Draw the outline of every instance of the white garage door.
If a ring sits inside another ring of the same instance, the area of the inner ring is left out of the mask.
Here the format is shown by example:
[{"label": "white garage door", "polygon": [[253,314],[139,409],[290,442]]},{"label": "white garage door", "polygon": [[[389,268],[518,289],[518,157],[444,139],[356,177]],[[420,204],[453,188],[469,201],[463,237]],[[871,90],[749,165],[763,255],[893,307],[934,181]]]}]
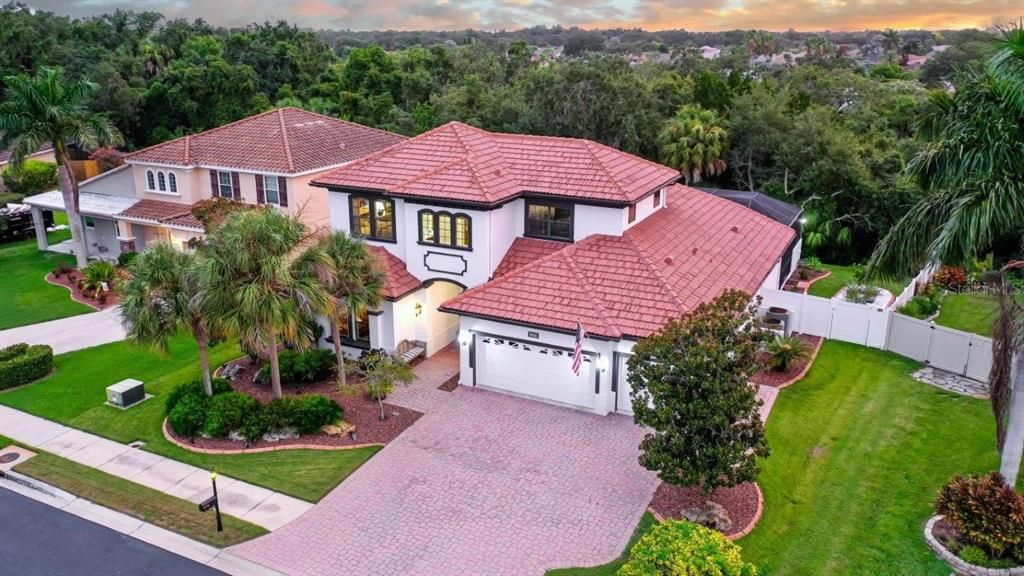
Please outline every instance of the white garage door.
[{"label": "white garage door", "polygon": [[477,336],[475,342],[476,385],[499,389],[565,404],[592,409],[594,404],[594,364],[590,356],[584,356],[583,366],[578,377],[571,371],[572,357],[571,352],[534,343],[528,343],[490,336]]}]

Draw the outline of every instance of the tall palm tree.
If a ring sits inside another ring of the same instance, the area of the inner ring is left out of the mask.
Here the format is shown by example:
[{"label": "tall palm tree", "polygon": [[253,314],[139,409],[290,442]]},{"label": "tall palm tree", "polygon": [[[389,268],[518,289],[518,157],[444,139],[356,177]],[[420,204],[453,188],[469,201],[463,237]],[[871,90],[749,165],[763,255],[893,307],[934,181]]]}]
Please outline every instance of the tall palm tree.
[{"label": "tall palm tree", "polygon": [[886,30],[882,33],[882,46],[886,52],[895,52],[900,46],[900,36],[898,31],[890,28]]},{"label": "tall palm tree", "polygon": [[138,344],[152,346],[166,352],[168,348],[168,341],[183,328],[190,330],[197,343],[205,392],[209,396],[213,396],[208,354],[208,349],[213,329],[210,318],[198,296],[196,255],[176,250],[168,244],[161,243],[151,247],[137,257],[130,267],[130,278],[123,287],[120,311],[128,340]]},{"label": "tall palm tree", "polygon": [[688,105],[681,108],[676,117],[669,121],[659,136],[662,161],[682,172],[687,184],[700,182],[705,175],[713,176],[722,173],[726,168],[724,157],[726,151],[728,136],[721,120],[714,111],[704,109],[697,105]]},{"label": "tall palm tree", "polygon": [[[1019,176],[1024,173],[1024,99],[1019,92],[1024,80],[1024,33],[1020,24],[1005,30],[996,54],[988,61],[986,70],[961,85],[952,99],[939,102],[934,115],[925,121],[924,127],[931,140],[908,166],[924,186],[927,195],[904,215],[877,246],[869,264],[869,274],[907,273],[928,261],[962,262],[988,249],[1002,234],[1024,231],[1024,183]],[[1024,440],[1004,443],[1011,418],[1024,416],[1011,411],[1011,390],[1014,397],[1024,394],[1024,352],[1024,335],[1021,306],[1012,298],[1003,297],[993,345],[993,367],[989,380],[997,431],[997,444],[1003,453],[1005,478],[1013,483]]]},{"label": "tall palm tree", "polygon": [[362,241],[348,236],[343,232],[336,232],[323,239],[323,248],[331,260],[336,272],[329,287],[337,305],[337,312],[329,316],[332,338],[336,352],[338,380],[340,386],[346,385],[346,371],[339,324],[341,312],[352,314],[362,308],[375,308],[381,305],[383,284],[385,280],[384,273],[378,266],[376,260]]},{"label": "tall palm tree", "polygon": [[232,212],[208,237],[198,266],[199,298],[214,319],[229,333],[237,335],[249,346],[267,352],[270,362],[273,397],[282,396],[278,354],[278,345],[289,344],[300,350],[310,345],[314,337],[306,318],[334,314],[335,304],[328,289],[334,273],[332,262],[318,241],[301,222],[272,208]]},{"label": "tall palm tree", "polygon": [[76,260],[79,267],[87,266],[87,249],[82,220],[79,216],[79,191],[77,179],[71,169],[68,145],[75,143],[86,148],[121,144],[123,139],[120,133],[105,115],[91,112],[86,105],[99,87],[95,83],[84,81],[66,81],[60,69],[42,68],[32,77],[22,75],[5,77],[6,99],[0,106],[0,150],[10,149],[12,164],[17,167],[28,157],[49,141],[53,145],[58,166],[59,181],[75,247]]}]

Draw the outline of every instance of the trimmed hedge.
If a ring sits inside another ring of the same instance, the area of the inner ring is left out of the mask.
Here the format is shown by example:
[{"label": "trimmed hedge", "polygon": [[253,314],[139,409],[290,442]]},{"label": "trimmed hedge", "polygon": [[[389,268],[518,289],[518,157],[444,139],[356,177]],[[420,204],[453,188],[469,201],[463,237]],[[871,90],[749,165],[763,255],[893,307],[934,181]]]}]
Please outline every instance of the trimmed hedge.
[{"label": "trimmed hedge", "polygon": [[[279,371],[282,383],[291,385],[315,383],[332,377],[335,373],[337,360],[334,351],[325,349],[312,349],[301,352],[286,349],[279,352]],[[258,375],[259,382],[270,382],[270,367],[269,362],[265,362]]]},{"label": "trimmed hedge", "polygon": [[[173,410],[179,401],[186,396],[194,396],[204,400],[205,394],[203,380],[198,378],[187,382],[185,382],[176,386],[169,392],[165,401],[165,413],[169,415]],[[216,395],[233,391],[233,389],[228,381],[222,378],[212,378],[211,383],[213,394]]]},{"label": "trimmed hedge", "polygon": [[0,350],[0,390],[23,385],[39,379],[48,374],[53,369],[53,356],[52,347],[45,345],[36,345],[30,346],[24,343],[18,343]]}]

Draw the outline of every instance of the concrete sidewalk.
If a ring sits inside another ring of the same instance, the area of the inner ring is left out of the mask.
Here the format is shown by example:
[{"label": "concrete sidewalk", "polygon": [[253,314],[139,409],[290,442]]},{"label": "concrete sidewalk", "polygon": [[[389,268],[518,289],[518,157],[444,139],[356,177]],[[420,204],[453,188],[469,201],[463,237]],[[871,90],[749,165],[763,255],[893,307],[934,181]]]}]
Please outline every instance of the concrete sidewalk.
[{"label": "concrete sidewalk", "polygon": [[119,307],[114,307],[102,311],[74,316],[0,331],[0,348],[21,342],[32,344],[44,344],[52,347],[55,355],[125,339],[125,332],[120,321]]},{"label": "concrete sidewalk", "polygon": [[[49,421],[5,406],[0,406],[0,434],[20,442],[168,494],[196,503],[203,501],[213,493],[208,471]],[[225,476],[217,478],[221,510],[225,513],[272,530],[282,527],[313,507],[310,503]]]}]

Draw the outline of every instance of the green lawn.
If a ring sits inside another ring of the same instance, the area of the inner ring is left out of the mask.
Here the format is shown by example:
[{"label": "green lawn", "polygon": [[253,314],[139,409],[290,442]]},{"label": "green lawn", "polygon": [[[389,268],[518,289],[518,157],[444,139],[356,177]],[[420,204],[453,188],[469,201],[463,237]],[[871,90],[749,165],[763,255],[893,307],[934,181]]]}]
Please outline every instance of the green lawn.
[{"label": "green lawn", "polygon": [[[833,298],[843,287],[856,282],[855,277],[858,268],[854,266],[845,266],[824,264],[824,268],[832,272],[830,276],[815,282],[808,287],[808,294],[825,298]],[[882,281],[875,284],[898,295],[909,282],[887,281]]]},{"label": "green lawn", "polygon": [[546,572],[546,576],[614,576],[621,566],[627,562],[629,558],[629,550],[638,539],[649,531],[657,524],[657,520],[649,512],[645,512],[629,541],[623,554],[617,559],[609,563],[600,566],[581,568],[571,568],[551,570]]},{"label": "green lawn", "polygon": [[[217,532],[213,513],[201,513],[194,503],[171,496],[95,469],[29,446],[37,455],[15,467],[16,471],[101,505],[211,545],[222,548],[255,538],[268,532],[264,528],[225,514],[223,521],[224,532]],[[10,439],[0,436],[0,447],[11,443]]]},{"label": "green lawn", "polygon": [[[75,261],[72,256],[50,252],[38,251],[35,239],[4,244],[0,244],[0,269],[2,276],[0,283],[0,300],[3,304],[3,311],[0,315],[0,330],[25,325],[91,312],[92,308],[72,300],[68,289],[47,283],[43,277],[61,263],[74,266]],[[68,230],[49,233],[49,242],[54,243],[71,238]]]},{"label": "green lawn", "polygon": [[981,294],[968,294],[950,293],[943,298],[939,314],[935,320],[936,324],[981,335],[988,337],[992,336],[993,323],[998,314],[998,302],[994,296]]},{"label": "green lawn", "polygon": [[[162,435],[163,397],[174,385],[198,376],[198,363],[195,343],[191,338],[182,335],[172,340],[170,354],[165,356],[121,341],[60,355],[55,358],[57,373],[35,384],[0,394],[0,403],[124,443],[140,440],[145,442],[144,450],[215,471],[309,501],[317,501],[380,449],[376,447],[337,451],[291,450],[237,455],[205,455],[184,450],[167,441]],[[144,381],[147,392],[156,396],[124,412],[105,405],[105,387],[125,378],[134,378]],[[211,364],[216,365],[241,354],[236,345],[224,343],[211,349]]]},{"label": "green lawn", "polygon": [[978,473],[998,468],[998,455],[994,448],[994,425],[987,401],[949,394],[915,381],[907,376],[918,364],[893,354],[846,343],[827,341],[807,377],[781,392],[768,421],[767,435],[772,454],[764,463],[759,480],[766,497],[765,515],[752,534],[739,541],[746,559],[759,565],[767,575],[948,575],[950,571],[924,544],[922,530],[939,487],[955,473]]}]

